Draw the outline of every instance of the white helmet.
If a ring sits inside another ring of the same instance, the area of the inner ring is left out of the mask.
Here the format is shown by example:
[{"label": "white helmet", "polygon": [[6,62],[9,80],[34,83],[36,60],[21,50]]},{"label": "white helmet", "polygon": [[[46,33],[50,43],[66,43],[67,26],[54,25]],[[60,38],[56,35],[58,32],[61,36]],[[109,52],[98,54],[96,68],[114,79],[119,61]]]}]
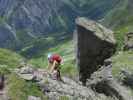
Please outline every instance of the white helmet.
[{"label": "white helmet", "polygon": [[47,57],[49,60],[52,55],[51,53],[48,53]]}]

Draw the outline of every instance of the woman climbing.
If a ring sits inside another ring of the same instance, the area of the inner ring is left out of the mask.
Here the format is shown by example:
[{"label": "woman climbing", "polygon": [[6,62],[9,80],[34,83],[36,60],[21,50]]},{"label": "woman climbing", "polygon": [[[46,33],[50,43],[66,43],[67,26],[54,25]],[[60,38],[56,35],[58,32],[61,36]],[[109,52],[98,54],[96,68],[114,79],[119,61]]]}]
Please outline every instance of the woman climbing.
[{"label": "woman climbing", "polygon": [[63,79],[61,79],[60,70],[60,66],[62,59],[62,57],[61,56],[57,54],[53,54],[49,53],[48,56],[48,68],[54,79],[56,79],[60,81]]}]

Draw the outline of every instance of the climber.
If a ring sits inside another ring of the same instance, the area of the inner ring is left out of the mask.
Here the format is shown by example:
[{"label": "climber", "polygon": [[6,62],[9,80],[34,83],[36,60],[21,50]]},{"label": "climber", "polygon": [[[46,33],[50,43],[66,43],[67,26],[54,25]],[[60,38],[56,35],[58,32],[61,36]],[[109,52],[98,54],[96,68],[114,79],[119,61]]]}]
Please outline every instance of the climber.
[{"label": "climber", "polygon": [[53,78],[61,81],[60,69],[60,65],[62,60],[61,56],[57,54],[53,54],[49,53],[48,56],[48,69],[50,72],[51,75],[52,73]]}]

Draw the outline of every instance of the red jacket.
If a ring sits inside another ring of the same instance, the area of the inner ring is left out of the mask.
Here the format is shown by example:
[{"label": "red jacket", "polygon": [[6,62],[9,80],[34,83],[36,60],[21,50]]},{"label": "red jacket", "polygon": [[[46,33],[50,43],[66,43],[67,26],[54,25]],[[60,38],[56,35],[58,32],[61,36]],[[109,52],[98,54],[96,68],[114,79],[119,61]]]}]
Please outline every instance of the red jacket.
[{"label": "red jacket", "polygon": [[54,61],[58,61],[56,62],[61,63],[62,59],[60,55],[56,54],[53,54],[50,58],[49,60],[52,64]]}]

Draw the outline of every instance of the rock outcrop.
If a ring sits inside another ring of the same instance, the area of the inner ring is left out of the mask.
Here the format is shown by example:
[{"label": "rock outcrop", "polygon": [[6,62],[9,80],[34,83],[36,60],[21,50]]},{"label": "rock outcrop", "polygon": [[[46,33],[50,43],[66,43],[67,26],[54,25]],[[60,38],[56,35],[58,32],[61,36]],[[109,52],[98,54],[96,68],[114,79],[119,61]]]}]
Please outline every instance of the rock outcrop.
[{"label": "rock outcrop", "polygon": [[133,98],[133,97],[130,91],[125,87],[121,85],[113,78],[112,73],[112,65],[111,60],[106,60],[104,65],[97,71],[92,74],[90,79],[87,80],[87,86],[92,87],[92,89],[98,92],[99,93],[104,93],[106,95],[114,97],[119,99],[120,100],[132,100]]},{"label": "rock outcrop", "polygon": [[[37,84],[37,85],[44,94],[46,97],[47,95],[48,100],[59,100],[59,98],[64,97],[62,98],[67,98],[70,100],[108,100],[132,100],[133,96],[132,97],[130,93],[126,88],[119,84],[118,83],[118,82],[113,79],[111,72],[111,66],[112,68],[110,61],[106,61],[103,67],[101,68],[96,72],[92,74],[90,79],[87,80],[87,82],[86,87],[80,84],[82,83],[78,82],[66,77],[62,77],[62,81],[55,80],[51,74],[45,70],[43,69],[35,69],[31,68],[27,67],[15,70],[16,74],[20,76],[22,79],[27,80],[27,77],[22,77],[25,75],[29,74],[35,78],[28,79],[28,82],[31,81]],[[39,97],[30,96],[29,95],[28,100],[41,100],[41,98]],[[27,73],[30,69],[34,70],[33,71],[33,73]],[[25,73],[19,73],[23,70],[21,69],[25,69]]]},{"label": "rock outcrop", "polygon": [[75,33],[74,33],[76,41],[77,59],[77,63],[79,70],[80,80],[84,83],[85,83],[87,78],[89,78],[94,71],[98,70],[99,66],[103,64],[104,60],[110,57],[114,54],[116,45],[116,42],[114,38],[113,33],[111,30],[107,29],[101,25],[91,20],[81,17],[76,19],[76,25],[77,27]]},{"label": "rock outcrop", "polygon": [[124,50],[133,50],[133,32],[128,32],[130,33],[127,33],[125,37]]},{"label": "rock outcrop", "polygon": [[[34,78],[27,81],[31,81],[36,83],[40,89],[44,94],[44,95],[48,97],[48,100],[59,100],[59,98],[64,97],[64,98],[68,98],[70,100],[75,100],[73,99],[80,100],[107,100],[108,97],[107,96],[103,94],[99,94],[95,93],[92,89],[88,87],[88,88],[81,85],[79,84],[81,83],[76,82],[71,79],[64,77],[62,77],[63,81],[58,81],[54,79],[53,78],[46,70],[40,69],[33,69],[34,70],[33,73],[29,73],[30,74],[32,75],[30,76],[34,76]],[[22,78],[26,80],[28,79],[22,76],[28,73],[27,73],[30,68],[26,67],[25,68],[17,69],[15,70],[16,74],[17,74]],[[25,71],[26,73],[20,74],[22,73],[20,73],[22,69],[25,69]],[[36,98],[32,96],[33,97],[29,97],[29,99],[28,100],[32,99],[31,98]],[[41,98],[37,97],[38,98],[37,100]],[[27,72],[26,69],[26,68],[27,68]],[[111,100],[113,100],[112,98]]]},{"label": "rock outcrop", "polygon": [[119,78],[121,82],[125,85],[130,86],[133,90],[133,75],[132,71],[129,71],[125,69],[122,69],[120,74],[120,78]]},{"label": "rock outcrop", "polygon": [[41,98],[39,97],[32,96],[28,96],[28,100],[41,100]]}]

